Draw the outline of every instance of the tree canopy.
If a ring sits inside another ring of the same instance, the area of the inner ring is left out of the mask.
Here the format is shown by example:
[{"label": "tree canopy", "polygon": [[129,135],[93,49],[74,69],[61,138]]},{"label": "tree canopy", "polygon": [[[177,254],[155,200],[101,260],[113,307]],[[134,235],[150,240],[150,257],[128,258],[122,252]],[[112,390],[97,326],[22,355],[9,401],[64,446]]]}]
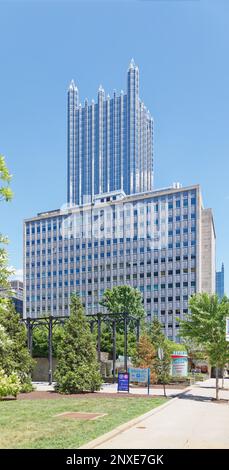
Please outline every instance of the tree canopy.
[{"label": "tree canopy", "polygon": [[116,286],[111,289],[106,289],[100,302],[102,306],[106,307],[108,313],[115,314],[126,314],[142,320],[145,316],[145,312],[142,300],[142,295],[140,291],[128,285],[122,285],[120,286]]},{"label": "tree canopy", "polygon": [[[227,342],[225,333],[226,329],[226,317],[229,316],[229,301],[227,297],[225,297],[220,301],[216,294],[199,293],[192,296],[189,301],[189,308],[191,313],[186,315],[186,319],[180,322],[180,336],[192,341],[197,347],[201,347],[208,357],[211,365],[217,368],[224,367],[229,360],[229,342]],[[218,399],[218,382],[217,380],[216,389],[216,396]]]}]

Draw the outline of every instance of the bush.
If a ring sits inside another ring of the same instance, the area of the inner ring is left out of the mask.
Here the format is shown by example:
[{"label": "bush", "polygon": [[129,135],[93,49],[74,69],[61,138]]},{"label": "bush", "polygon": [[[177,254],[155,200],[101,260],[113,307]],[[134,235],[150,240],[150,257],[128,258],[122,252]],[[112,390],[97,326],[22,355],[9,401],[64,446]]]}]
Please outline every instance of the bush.
[{"label": "bush", "polygon": [[93,392],[100,389],[102,379],[99,370],[99,364],[97,360],[96,350],[92,334],[90,330],[88,322],[85,316],[82,304],[79,298],[76,294],[72,294],[69,320],[65,322],[63,330],[63,336],[60,342],[57,352],[58,364],[54,375],[56,382],[55,389],[61,393],[78,393],[88,391]]},{"label": "bush", "polygon": [[176,376],[178,377],[173,376],[169,376],[169,380],[168,383],[184,383],[189,382],[189,377],[187,376]]},{"label": "bush", "polygon": [[[11,299],[3,299],[5,302],[0,304],[0,315],[1,335],[2,338],[3,333],[7,335],[8,340],[10,340],[10,347],[2,353],[0,353],[0,369],[3,369],[8,377],[15,372],[19,379],[21,384],[31,383],[31,378],[30,376],[33,369],[34,363],[27,348],[26,339],[27,338],[25,325],[20,322],[20,316],[16,312],[14,305]],[[6,346],[4,340],[4,347]]]},{"label": "bush", "polygon": [[28,383],[24,382],[21,386],[20,392],[23,393],[28,393],[33,391],[34,389],[33,385],[32,385],[31,381],[26,382]]},{"label": "bush", "polygon": [[91,370],[90,366],[83,365],[78,367],[77,371],[67,371],[65,375],[61,377],[61,382],[60,380],[56,388],[59,393],[70,394],[86,392],[93,392],[100,389],[101,384],[101,380],[99,374]]},{"label": "bush", "polygon": [[1,398],[9,396],[12,396],[16,398],[21,388],[21,385],[17,374],[13,373],[8,376],[6,375],[4,370],[2,368],[0,371],[0,396]]}]

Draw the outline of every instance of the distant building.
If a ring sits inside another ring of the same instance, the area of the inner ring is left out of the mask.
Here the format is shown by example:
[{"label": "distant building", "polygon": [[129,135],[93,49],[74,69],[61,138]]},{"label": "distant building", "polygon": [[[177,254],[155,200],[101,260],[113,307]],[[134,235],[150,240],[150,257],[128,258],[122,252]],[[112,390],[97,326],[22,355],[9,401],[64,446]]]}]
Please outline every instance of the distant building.
[{"label": "distant building", "polygon": [[216,272],[216,293],[220,299],[222,299],[224,295],[224,264],[222,263],[221,271]]},{"label": "distant building", "polygon": [[16,311],[21,315],[19,316],[23,316],[23,282],[18,280],[12,280],[10,283],[12,291],[12,299],[14,303]]}]

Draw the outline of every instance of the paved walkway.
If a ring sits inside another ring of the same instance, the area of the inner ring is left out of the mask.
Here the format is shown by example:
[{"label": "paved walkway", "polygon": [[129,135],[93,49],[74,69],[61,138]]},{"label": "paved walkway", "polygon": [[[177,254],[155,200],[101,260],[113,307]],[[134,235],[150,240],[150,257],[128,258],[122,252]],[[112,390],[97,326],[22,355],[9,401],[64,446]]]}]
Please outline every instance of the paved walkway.
[{"label": "paved walkway", "polygon": [[[33,387],[34,385],[35,390],[41,392],[54,391],[54,383],[51,385],[48,384],[48,382],[33,382]],[[110,384],[106,383],[108,384],[103,384],[101,389],[99,393],[109,393],[116,394],[117,392],[117,384]],[[143,395],[147,395],[148,391],[147,387],[130,387],[130,393]],[[182,388],[178,389],[174,388],[168,389],[170,388],[166,387],[166,392],[167,396],[172,397],[173,397],[183,392]],[[164,392],[163,388],[157,388],[153,386],[150,389],[150,395],[154,395],[163,396]],[[126,392],[123,392],[124,395],[126,395]],[[120,392],[121,396],[122,392]]]},{"label": "paved walkway", "polygon": [[[211,379],[197,384],[187,391],[179,395],[166,406],[155,410],[156,412],[149,416],[113,437],[109,436],[109,440],[104,441],[105,436],[89,443],[86,448],[109,449],[162,449],[209,448],[224,448],[229,449],[229,401],[226,402],[216,403],[211,399],[215,397],[215,379]],[[229,379],[225,379],[225,390],[220,390],[220,399],[229,400]]]},{"label": "paved walkway", "polygon": [[[117,393],[117,384],[103,384],[102,389],[101,387],[100,393]],[[147,386],[143,387],[131,387],[131,384],[129,389],[130,393],[144,395],[148,395],[148,389]],[[184,388],[170,388],[166,387],[166,395],[169,397],[174,397],[184,391]],[[150,392],[149,394],[155,396],[155,395],[162,396],[164,395],[164,392],[163,387],[159,388],[155,387],[153,386],[154,385],[150,386]],[[122,395],[126,395],[126,392],[119,392],[119,395],[124,394]]]}]

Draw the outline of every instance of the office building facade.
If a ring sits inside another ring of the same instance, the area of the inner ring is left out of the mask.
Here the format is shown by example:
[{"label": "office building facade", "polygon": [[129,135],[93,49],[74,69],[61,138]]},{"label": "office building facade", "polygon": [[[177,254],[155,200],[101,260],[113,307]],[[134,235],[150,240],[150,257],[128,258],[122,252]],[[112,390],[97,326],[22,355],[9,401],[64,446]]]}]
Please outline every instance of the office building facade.
[{"label": "office building facade", "polygon": [[83,107],[79,101],[79,91],[72,79],[68,92],[68,131],[67,200],[70,205],[77,205],[92,202],[95,195],[118,190],[124,191],[127,195],[152,190],[153,186],[153,120],[149,112],[139,97],[139,70],[132,59],[127,74],[127,92],[119,95],[115,92],[112,97],[106,96],[103,87],[99,86],[97,102],[89,103],[85,100]]},{"label": "office building facade", "polygon": [[92,203],[40,214],[36,217],[26,220],[24,224],[24,302],[24,316],[37,317],[45,314],[58,316],[69,315],[69,305],[71,292],[78,292],[82,299],[87,314],[93,314],[103,310],[99,303],[106,288],[111,288],[118,285],[131,285],[141,291],[148,321],[156,316],[163,325],[165,334],[170,338],[179,341],[179,329],[177,318],[182,318],[188,310],[188,297],[194,293],[203,291],[214,292],[215,282],[207,268],[215,257],[215,237],[214,226],[211,210],[203,208],[200,187],[196,185],[185,188],[175,187],[127,196],[123,191],[115,191],[94,196]]},{"label": "office building facade", "polygon": [[16,311],[22,318],[23,316],[23,282],[19,280],[13,280],[11,281],[10,282],[11,289],[12,291],[12,299],[14,303]]}]

